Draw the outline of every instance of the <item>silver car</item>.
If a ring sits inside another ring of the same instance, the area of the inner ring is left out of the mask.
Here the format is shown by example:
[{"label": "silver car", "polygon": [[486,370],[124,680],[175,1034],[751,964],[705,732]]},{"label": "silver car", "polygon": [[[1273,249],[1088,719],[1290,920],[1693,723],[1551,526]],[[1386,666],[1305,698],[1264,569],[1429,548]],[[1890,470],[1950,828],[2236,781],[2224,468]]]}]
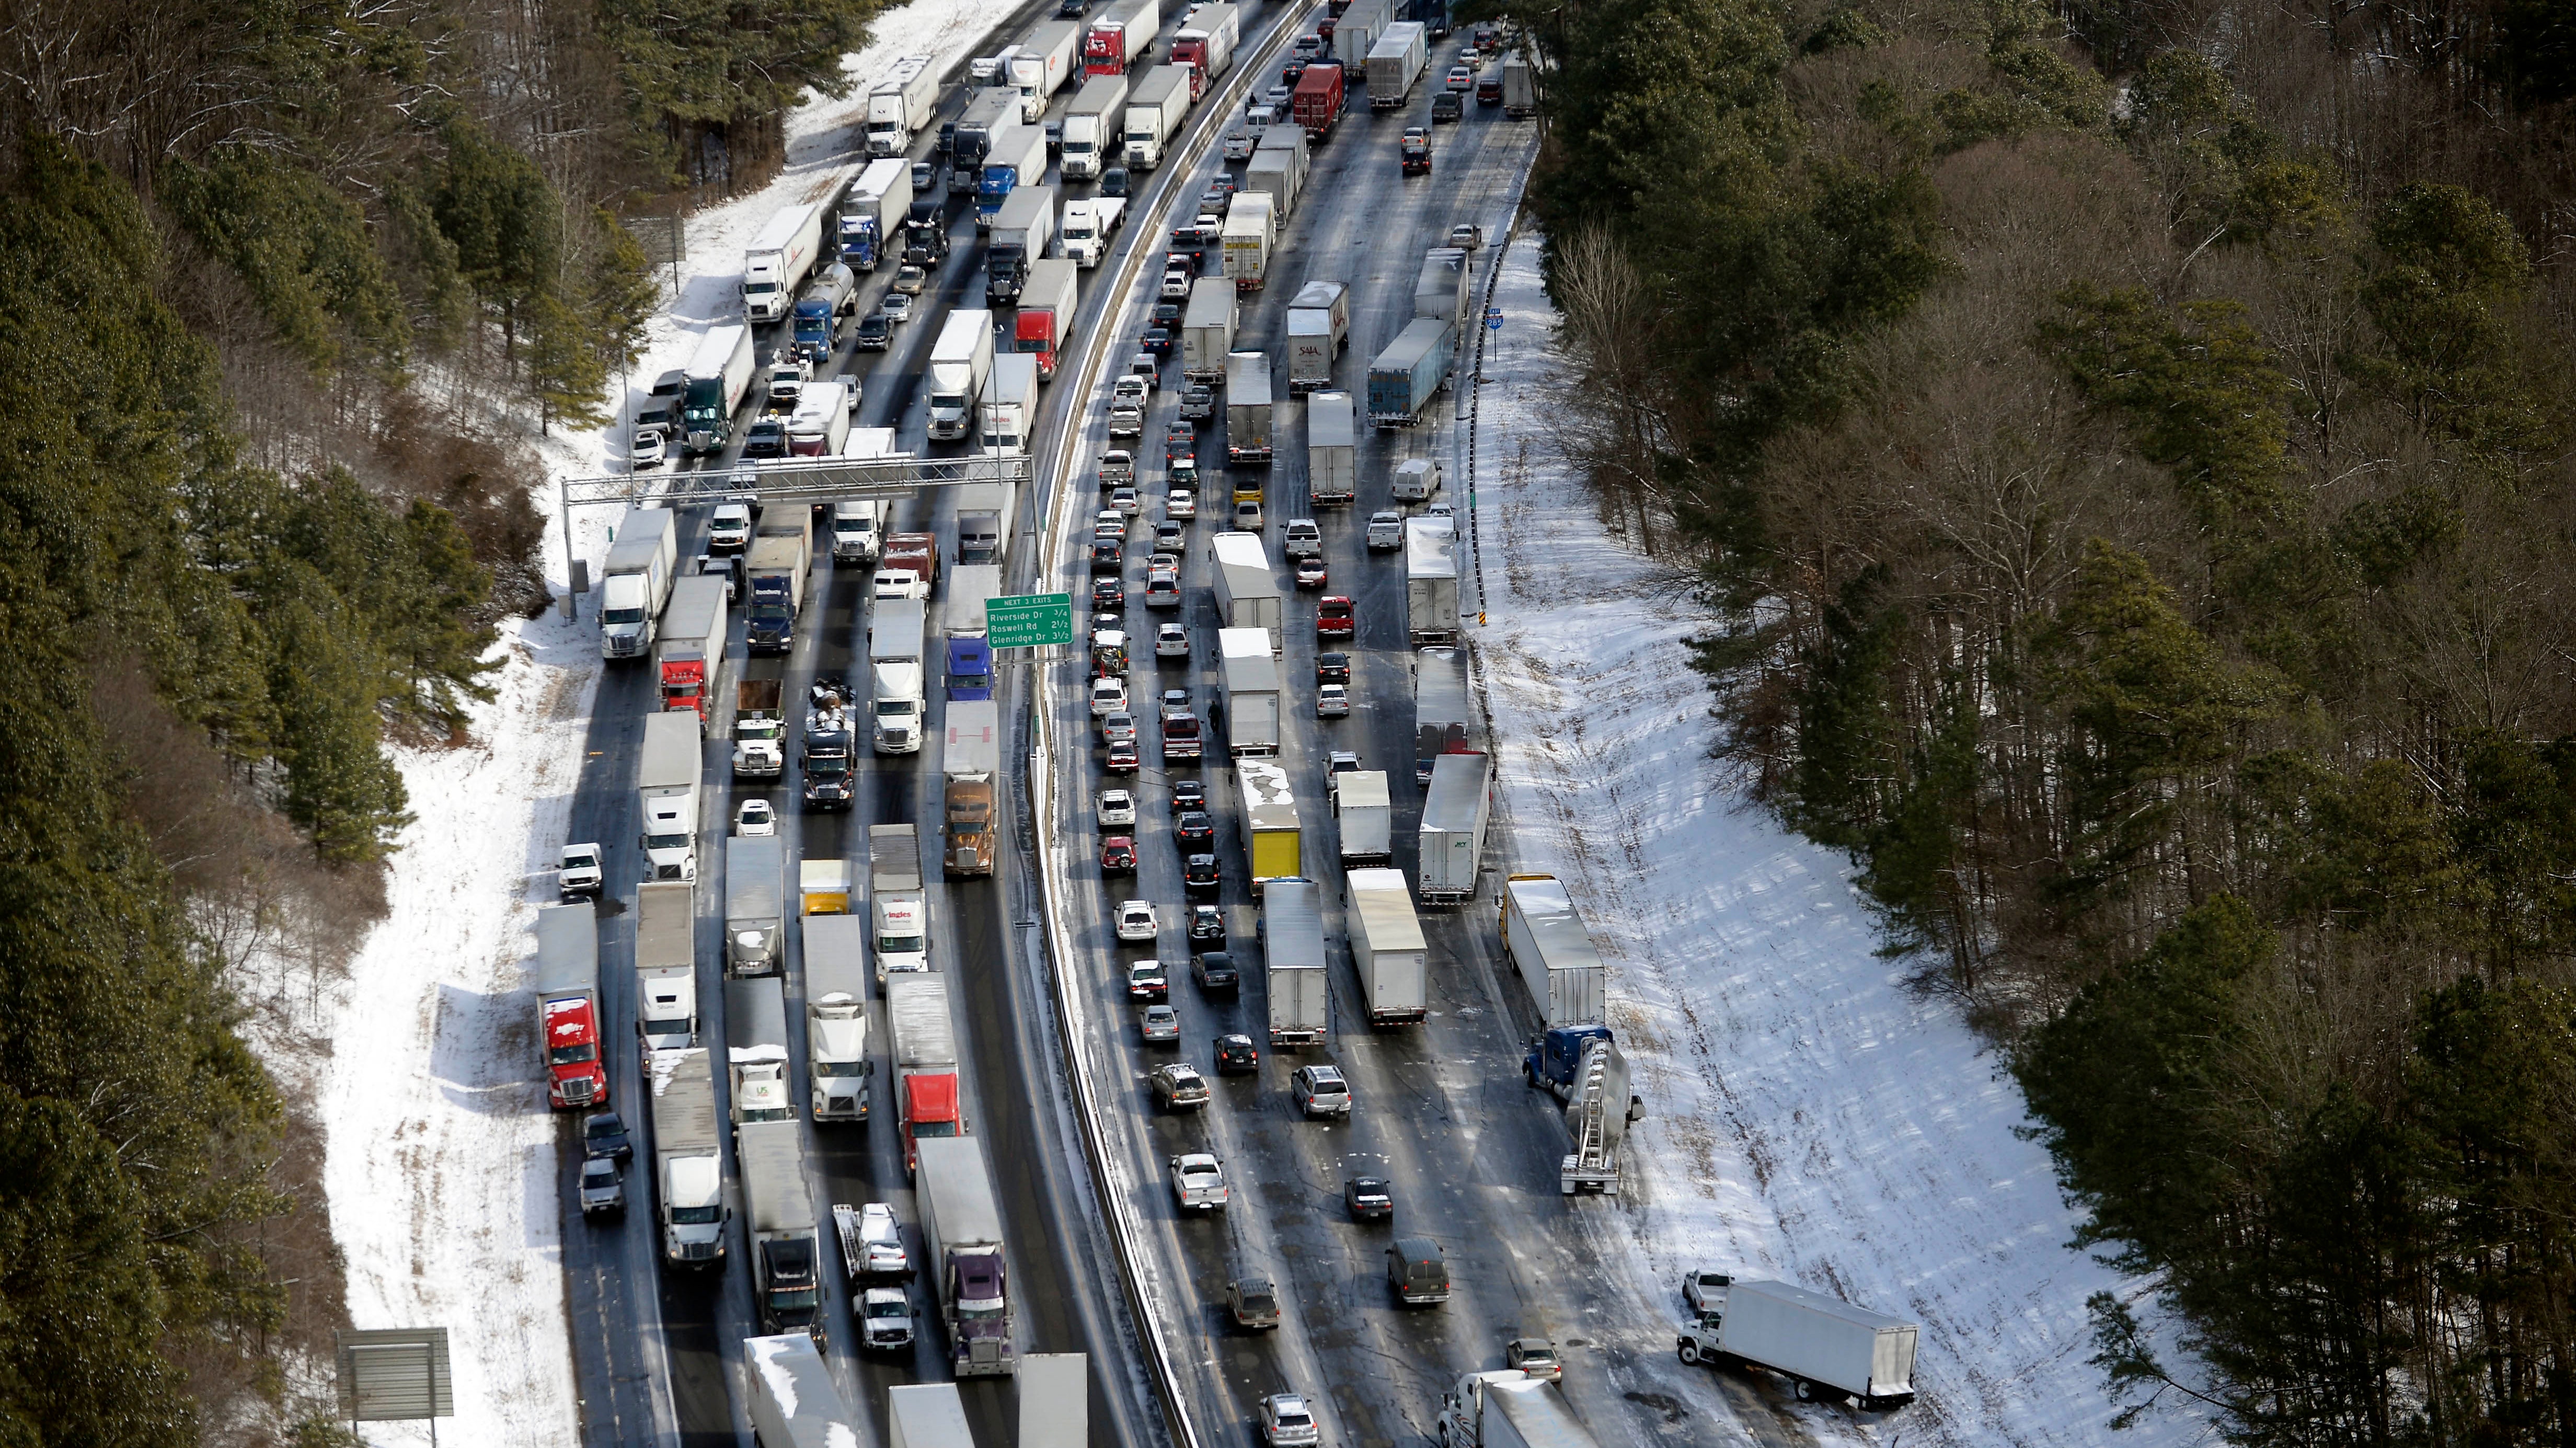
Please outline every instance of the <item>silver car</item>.
[{"label": "silver car", "polygon": [[1261,1406],[1261,1429],[1264,1443],[1270,1448],[1307,1448],[1320,1442],[1319,1430],[1309,1405],[1300,1393],[1279,1393],[1263,1398]]},{"label": "silver car", "polygon": [[621,1215],[627,1207],[621,1169],[615,1158],[593,1157],[584,1161],[580,1177],[579,1195],[582,1212],[587,1217],[601,1215]]}]

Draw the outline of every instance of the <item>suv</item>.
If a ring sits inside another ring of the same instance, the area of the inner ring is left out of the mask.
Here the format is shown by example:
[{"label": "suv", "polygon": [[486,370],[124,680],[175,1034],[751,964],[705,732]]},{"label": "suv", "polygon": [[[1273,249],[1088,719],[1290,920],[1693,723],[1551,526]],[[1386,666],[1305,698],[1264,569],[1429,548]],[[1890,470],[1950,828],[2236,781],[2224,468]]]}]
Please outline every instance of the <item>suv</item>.
[{"label": "suv", "polygon": [[1460,122],[1463,118],[1463,96],[1457,91],[1444,89],[1434,95],[1431,107],[1431,119],[1434,124]]},{"label": "suv", "polygon": [[1228,1309],[1236,1325],[1245,1328],[1275,1328],[1279,1326],[1280,1314],[1275,1289],[1268,1279],[1256,1276],[1236,1278],[1228,1284]]},{"label": "suv", "polygon": [[1388,1246],[1385,1253],[1387,1282],[1402,1302],[1408,1305],[1438,1304],[1446,1301],[1450,1295],[1450,1284],[1442,1252],[1437,1243],[1425,1237],[1402,1237]]},{"label": "suv", "polygon": [[1308,1117],[1338,1117],[1347,1120],[1353,1104],[1347,1083],[1337,1067],[1326,1063],[1301,1066],[1292,1076],[1291,1087],[1292,1097],[1302,1114]]}]

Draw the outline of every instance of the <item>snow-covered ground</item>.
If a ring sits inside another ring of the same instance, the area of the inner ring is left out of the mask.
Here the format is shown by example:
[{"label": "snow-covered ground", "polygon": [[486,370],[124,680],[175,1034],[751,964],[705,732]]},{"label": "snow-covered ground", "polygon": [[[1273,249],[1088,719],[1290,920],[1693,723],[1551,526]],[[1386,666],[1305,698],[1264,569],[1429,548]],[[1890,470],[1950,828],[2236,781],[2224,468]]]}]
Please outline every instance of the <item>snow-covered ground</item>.
[{"label": "snow-covered ground", "polygon": [[[571,1442],[578,1434],[560,1251],[553,1122],[544,1099],[527,972],[536,906],[553,900],[552,853],[562,840],[600,669],[593,628],[552,614],[503,627],[495,700],[474,710],[470,746],[399,754],[417,821],[403,834],[388,884],[390,910],[319,1011],[314,1034],[333,1043],[328,1066],[280,1071],[313,1084],[324,1118],[329,1222],[345,1259],[350,1319],[355,1327],[448,1327],[458,1416],[441,1425],[442,1440],[500,1447]],[[740,245],[774,208],[850,158],[853,126],[864,113],[864,84],[900,54],[930,53],[944,69],[999,18],[993,7],[962,0],[920,0],[878,18],[871,47],[843,62],[864,83],[843,100],[810,103],[790,116],[790,166],[769,188],[690,217],[683,280],[669,314],[654,324],[636,380],[681,364],[699,331],[735,315]],[[594,434],[552,438],[537,445],[550,475],[600,473],[608,454]],[[574,519],[577,547],[596,560],[614,510],[594,509]],[[560,531],[549,527],[543,568],[559,596],[570,573]],[[370,1444],[427,1442],[426,1425],[369,1424]],[[551,488],[536,500],[552,514]]]},{"label": "snow-covered ground", "polygon": [[[1689,581],[1612,539],[1547,435],[1554,315],[1539,283],[1537,238],[1524,232],[1505,254],[1494,301],[1508,320],[1485,351],[1475,484],[1487,624],[1473,633],[1491,714],[1512,871],[1553,873],[1569,884],[1609,965],[1610,1011],[1649,1113],[1632,1138],[1634,1181],[1613,1218],[1638,1295],[1680,1311],[1677,1280],[1687,1266],[1790,1281],[1921,1323],[1916,1406],[1882,1417],[1791,1406],[1820,1439],[1971,1446],[2091,1444],[2112,1437],[2083,1302],[2120,1279],[2068,1243],[2078,1220],[2062,1201],[2043,1148],[2015,1134],[2028,1121],[2014,1083],[1947,1004],[1908,992],[1902,963],[1883,960],[1843,858],[1791,835],[1726,787],[1710,755],[1709,696],[1680,642],[1712,623],[1693,603]],[[2200,1420],[2179,1412],[2148,1419],[2123,1439],[2147,1447],[2207,1437]]]}]

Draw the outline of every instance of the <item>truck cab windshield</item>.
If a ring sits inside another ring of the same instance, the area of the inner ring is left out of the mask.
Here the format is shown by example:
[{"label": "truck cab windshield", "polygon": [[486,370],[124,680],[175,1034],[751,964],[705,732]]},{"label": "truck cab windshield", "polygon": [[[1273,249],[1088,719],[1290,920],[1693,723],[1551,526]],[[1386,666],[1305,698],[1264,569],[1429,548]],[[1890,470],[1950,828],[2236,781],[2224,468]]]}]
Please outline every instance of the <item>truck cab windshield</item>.
[{"label": "truck cab windshield", "polygon": [[690,843],[690,837],[685,834],[658,834],[646,836],[647,850],[673,850],[686,849]]},{"label": "truck cab windshield", "polygon": [[549,1053],[550,1062],[559,1065],[579,1064],[593,1061],[598,1058],[598,1049],[594,1043],[553,1047]]},{"label": "truck cab windshield", "polygon": [[805,772],[810,777],[836,779],[849,773],[849,764],[845,758],[823,756],[807,758]]},{"label": "truck cab windshield", "polygon": [[923,951],[922,937],[916,936],[879,936],[877,944],[879,951],[886,954],[917,954]]},{"label": "truck cab windshield", "polygon": [[878,718],[900,718],[909,717],[914,711],[914,706],[907,701],[899,700],[881,700],[876,703],[875,712]]},{"label": "truck cab windshield", "polygon": [[720,1203],[702,1206],[673,1206],[669,1212],[672,1225],[707,1225],[719,1223],[723,1218],[723,1209]]},{"label": "truck cab windshield", "polygon": [[603,610],[603,623],[613,625],[635,625],[643,622],[644,614],[642,608],[632,608],[622,607]]},{"label": "truck cab windshield", "polygon": [[913,1133],[916,1139],[953,1137],[958,1134],[956,1122],[922,1122],[915,1125]]}]

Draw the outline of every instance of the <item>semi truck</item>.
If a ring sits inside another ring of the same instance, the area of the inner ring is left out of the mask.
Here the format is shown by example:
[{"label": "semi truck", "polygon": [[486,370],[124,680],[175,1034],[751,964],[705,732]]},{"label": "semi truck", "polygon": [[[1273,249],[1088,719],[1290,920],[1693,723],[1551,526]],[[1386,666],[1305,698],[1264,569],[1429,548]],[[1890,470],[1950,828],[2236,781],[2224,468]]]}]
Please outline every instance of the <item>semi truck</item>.
[{"label": "semi truck", "polygon": [[810,509],[796,506],[767,509],[756,528],[745,560],[751,602],[747,610],[746,643],[750,653],[788,653],[793,647],[795,629],[812,560],[812,521]]},{"label": "semi truck", "polygon": [[1435,318],[1414,318],[1371,364],[1366,381],[1370,421],[1378,428],[1412,427],[1445,384],[1452,358],[1453,328]]},{"label": "semi truck", "polygon": [[993,128],[982,163],[977,188],[976,217],[979,230],[990,230],[1006,200],[1020,189],[1037,185],[1045,173],[1048,156],[1042,127],[1012,122]]},{"label": "semi truck", "polygon": [[924,682],[926,607],[919,599],[880,599],[874,602],[868,638],[872,691],[873,748],[880,754],[918,753],[923,741],[926,709]]},{"label": "semi truck", "polygon": [[1303,393],[1331,387],[1333,367],[1349,343],[1348,287],[1337,281],[1313,281],[1300,288],[1290,301],[1286,324],[1290,388],[1293,393]]},{"label": "semi truck", "polygon": [[869,563],[876,559],[880,546],[881,504],[874,499],[839,500],[833,504],[830,527],[830,551],[835,562]]},{"label": "semi truck", "polygon": [[1365,77],[1367,59],[1388,23],[1394,18],[1394,7],[1389,0],[1352,0],[1339,17],[1331,40],[1333,54],[1356,81]]},{"label": "semi truck", "polygon": [[1186,67],[1164,65],[1150,68],[1132,87],[1125,113],[1122,150],[1124,163],[1131,171],[1151,170],[1160,164],[1166,144],[1177,132],[1191,105],[1191,77]]},{"label": "semi truck", "polygon": [[869,827],[870,908],[877,973],[882,982],[897,973],[930,971],[928,905],[923,886],[918,828],[912,824],[880,824]]},{"label": "semi truck", "polygon": [[1059,168],[1065,180],[1096,178],[1108,162],[1103,158],[1122,142],[1124,115],[1129,86],[1123,67],[1115,73],[1093,75],[1085,81],[1064,113]]},{"label": "semi truck", "polygon": [[1015,303],[1024,291],[1031,266],[1046,253],[1053,240],[1055,216],[1055,188],[1041,184],[1017,187],[1002,202],[993,219],[988,237],[986,290],[988,304],[997,307]]},{"label": "semi truck", "polygon": [[703,730],[713,712],[715,688],[724,663],[728,612],[726,579],[717,576],[691,575],[675,580],[652,648],[661,710],[688,713]]},{"label": "semi truck", "polygon": [[646,1050],[683,1049],[695,1044],[698,1021],[694,940],[694,891],[689,882],[649,882],[638,888],[635,957],[638,982],[637,1031]]},{"label": "semi truck", "polygon": [[966,438],[970,429],[972,401],[981,391],[993,360],[993,333],[991,312],[981,309],[956,308],[950,312],[930,355],[928,389],[928,434],[933,440],[950,441]]},{"label": "semi truck", "polygon": [[1059,221],[1059,247],[1063,258],[1080,268],[1096,267],[1104,254],[1108,240],[1122,226],[1127,204],[1125,198],[1093,197],[1067,202]]},{"label": "semi truck", "polygon": [[[1004,481],[960,485],[957,492],[958,536],[957,562],[966,565],[999,565],[1006,555],[1016,495],[1014,482]],[[1035,382],[1029,371],[1033,361],[1023,355],[998,359],[995,385],[1002,398],[984,404],[988,411],[1001,411],[1005,415],[987,420],[998,436],[1015,437],[1023,444],[1026,436],[999,430],[1026,427],[1035,409]]]},{"label": "semi truck", "polygon": [[1280,213],[1271,196],[1248,188],[1235,195],[1220,229],[1222,275],[1233,282],[1238,291],[1256,291],[1265,288]]},{"label": "semi truck", "polygon": [[[1052,380],[1068,342],[1078,299],[1075,261],[1061,257],[1037,259],[1029,268],[1014,317],[1014,351],[1034,359],[1040,382]],[[1075,208],[1067,207],[1068,219]]]},{"label": "semi truck", "polygon": [[1337,822],[1341,859],[1346,869],[1364,866],[1382,866],[1391,863],[1392,812],[1388,776],[1382,771],[1354,771],[1338,774],[1331,799]]},{"label": "semi truck", "polygon": [[737,1128],[748,1123],[794,1121],[793,1096],[787,1077],[789,1059],[783,978],[770,976],[751,979],[728,979],[724,984],[731,1118]]},{"label": "semi truck", "polygon": [[878,158],[902,158],[909,151],[914,134],[928,124],[935,113],[939,92],[939,71],[933,58],[922,54],[897,57],[887,73],[871,87],[867,100],[865,128],[867,155]]},{"label": "semi truck", "polygon": [[1414,316],[1444,321],[1454,328],[1465,326],[1470,292],[1470,270],[1467,253],[1460,247],[1438,247],[1427,250],[1423,265],[1417,276],[1414,292]]},{"label": "semi truck", "polygon": [[[1247,163],[1236,204],[1245,196],[1262,195],[1271,202],[1276,220],[1282,226],[1293,212],[1302,178],[1295,161],[1289,153],[1275,150],[1257,150]],[[1296,130],[1296,127],[1272,128]]]},{"label": "semi truck", "polygon": [[995,827],[1000,744],[997,705],[990,699],[952,704],[946,713],[943,760],[945,837],[942,850],[943,872],[949,878],[989,876],[994,872],[996,848]]},{"label": "semi truck", "polygon": [[1574,1066],[1562,1085],[1565,1121],[1575,1149],[1561,1157],[1559,1185],[1562,1196],[1585,1191],[1615,1195],[1620,1188],[1621,1150],[1628,1126],[1643,1116],[1642,1100],[1630,1094],[1630,1069],[1606,1027],[1582,1028],[1584,1039],[1563,1043],[1574,1048]]},{"label": "semi truck", "polygon": [[587,904],[541,906],[536,923],[537,950],[534,969],[548,1079],[549,1105],[556,1109],[603,1108],[610,1100],[605,1066],[599,986],[597,913]]},{"label": "semi truck", "polygon": [[974,90],[953,129],[948,152],[948,195],[973,194],[981,187],[982,167],[995,132],[1006,126],[1020,126],[1021,101],[1015,88],[989,87]]},{"label": "semi truck", "polygon": [[1122,76],[1145,57],[1162,20],[1158,0],[1115,0],[1111,6],[1089,22],[1082,41],[1083,72],[1087,76]]},{"label": "semi truck", "polygon": [[726,841],[725,917],[726,971],[733,976],[775,975],[783,969],[783,937],[786,918],[785,839],[774,836],[730,836]]},{"label": "semi truck", "polygon": [[981,1142],[971,1137],[959,1136],[921,1141],[916,1187],[922,1233],[949,1337],[952,1371],[959,1377],[1009,1374],[1015,1367],[1011,1302],[999,1212]]},{"label": "semi truck", "polygon": [[1259,628],[1224,628],[1219,630],[1221,707],[1230,757],[1240,759],[1276,756],[1281,742],[1281,703],[1277,663],[1266,632]]},{"label": "semi truck", "polygon": [[1419,827],[1418,865],[1420,897],[1426,905],[1449,905],[1464,902],[1475,895],[1491,803],[1489,756],[1478,753],[1444,753],[1436,757]]},{"label": "semi truck", "polygon": [[1417,784],[1427,787],[1432,779],[1437,755],[1474,751],[1479,736],[1472,713],[1466,653],[1453,647],[1416,650],[1414,674],[1414,708],[1417,740],[1415,773]]},{"label": "semi truck", "polygon": [[[988,387],[979,403],[979,446],[989,452],[1006,453],[1024,451],[1031,441],[1039,396],[1036,357],[1012,351],[995,357]],[[999,557],[1003,541],[1003,529],[988,525],[978,549],[990,554],[976,561],[991,561]],[[968,540],[962,531],[960,537],[961,559]]]},{"label": "semi truck", "polygon": [[1223,381],[1240,319],[1240,302],[1235,288],[1226,279],[1202,277],[1193,281],[1183,317],[1181,340],[1182,374],[1190,382],[1214,385]]},{"label": "semi truck", "polygon": [[1214,535],[1210,549],[1217,566],[1213,584],[1222,628],[1262,629],[1274,658],[1281,652],[1283,615],[1278,583],[1258,534],[1231,530]]},{"label": "semi truck", "polygon": [[1301,826],[1287,769],[1272,758],[1238,758],[1235,766],[1241,806],[1237,813],[1245,855],[1249,866],[1249,889],[1258,898],[1268,885],[1280,880],[1303,878]]},{"label": "semi truck", "polygon": [[1371,1025],[1418,1024],[1425,1018],[1427,1006],[1427,946],[1403,873],[1391,868],[1356,869],[1346,873],[1345,915],[1354,962]]},{"label": "semi truck", "polygon": [[741,291],[749,323],[764,324],[784,318],[820,255],[822,208],[809,199],[784,205],[767,220],[746,247]]},{"label": "semi truck", "polygon": [[920,532],[898,532],[887,535],[876,576],[881,584],[890,574],[910,574],[919,584],[915,596],[926,599],[935,587],[940,557],[935,534]]},{"label": "semi truck", "polygon": [[798,861],[798,896],[799,914],[806,917],[852,913],[854,905],[864,907],[866,898],[856,890],[851,862],[847,858],[808,858]]},{"label": "semi truck", "polygon": [[873,1063],[868,1053],[867,968],[865,956],[866,921],[853,914],[804,916],[802,924],[810,1111],[815,1122],[865,1121],[870,1113]]},{"label": "semi truck", "polygon": [[907,1170],[917,1172],[921,1142],[965,1135],[953,1023],[945,974],[923,971],[884,976],[898,1131],[903,1143]]},{"label": "semi truck", "polygon": [[827,1345],[827,1320],[821,1309],[821,1241],[797,1122],[788,1120],[746,1123],[737,1130],[737,1148],[749,1226],[756,1301],[763,1333],[805,1332],[819,1349]]},{"label": "semi truck", "polygon": [[1335,65],[1309,65],[1292,90],[1289,102],[1289,115],[1312,142],[1319,143],[1328,139],[1346,105],[1345,69]]},{"label": "semi truck", "polygon": [[775,779],[783,774],[784,715],[781,706],[783,683],[777,678],[744,679],[737,683],[731,771],[736,779]]},{"label": "semi truck", "polygon": [[1415,646],[1454,643],[1460,628],[1459,569],[1455,554],[1455,524],[1449,517],[1423,516],[1406,520],[1405,575],[1408,634]]},{"label": "semi truck", "polygon": [[[827,362],[840,341],[843,322],[855,307],[856,273],[835,257],[816,268],[801,297],[795,302],[790,333],[795,356],[817,366]],[[773,373],[772,403],[783,400]]]},{"label": "semi truck", "polygon": [[1269,1038],[1274,1048],[1320,1045],[1326,1040],[1329,1024],[1328,972],[1319,888],[1309,879],[1274,880],[1264,897],[1260,918],[1269,1014]]},{"label": "semi truck", "polygon": [[946,698],[952,703],[992,699],[994,684],[993,654],[988,639],[987,604],[1001,593],[1000,567],[994,563],[961,565],[953,575],[943,616],[943,630],[946,636]]},{"label": "semi truck", "polygon": [[845,449],[857,400],[858,383],[847,379],[832,379],[806,384],[787,423],[789,455],[803,457],[840,456]]},{"label": "semi truck", "polygon": [[747,1338],[743,1342],[749,1385],[749,1413],[759,1448],[851,1448],[858,1443],[854,1419],[812,1338],[803,1332]]},{"label": "semi truck", "polygon": [[1534,80],[1529,62],[1518,52],[1506,57],[1502,64],[1503,103],[1506,116],[1514,120],[1526,119],[1535,113],[1536,103]]},{"label": "semi truck", "polygon": [[841,261],[857,272],[871,272],[898,248],[900,233],[909,214],[913,198],[910,165],[897,154],[891,158],[870,162],[843,203],[839,218]]},{"label": "semi truck", "polygon": [[1204,98],[1216,80],[1228,73],[1242,41],[1240,7],[1232,3],[1201,4],[1185,17],[1184,24],[1175,34],[1167,55],[1172,64],[1188,67],[1193,73],[1194,97]]},{"label": "semi truck", "polygon": [[1227,448],[1229,463],[1269,462],[1273,454],[1273,401],[1271,385],[1271,359],[1266,352],[1235,352],[1228,354],[1225,365]]},{"label": "semi truck", "polygon": [[843,701],[834,707],[815,709],[809,713],[802,739],[802,793],[806,809],[822,811],[850,808],[855,764],[855,720],[850,701]]},{"label": "semi truck", "polygon": [[646,1061],[645,1084],[649,1095],[656,1196],[661,1220],[663,1256],[672,1265],[711,1265],[723,1259],[726,1218],[721,1153],[709,1050],[703,1047],[652,1051]]},{"label": "semi truck", "polygon": [[603,659],[640,659],[648,656],[660,617],[669,601],[677,571],[677,530],[673,514],[668,509],[635,507],[623,514],[604,565],[600,606],[601,648]]},{"label": "semi truck", "polygon": [[1606,1020],[1606,970],[1580,914],[1562,883],[1550,874],[1513,875],[1506,881],[1499,925],[1507,953],[1520,974],[1547,1028],[1594,1025]]},{"label": "semi truck", "polygon": [[1079,56],[1082,27],[1072,22],[1058,20],[1039,25],[1011,57],[1004,68],[1008,81],[1022,96],[1021,120],[1034,125],[1042,119],[1049,100],[1074,72]]},{"label": "semi truck", "polygon": [[1324,391],[1311,394],[1307,406],[1309,497],[1315,507],[1349,506],[1356,497],[1356,422],[1351,395],[1341,391]]},{"label": "semi truck", "polygon": [[1515,1369],[1466,1373],[1441,1401],[1437,1435],[1446,1448],[1597,1448],[1597,1442],[1573,1415],[1560,1394],[1548,1383]]},{"label": "semi truck", "polygon": [[700,821],[700,734],[693,720],[682,714],[658,713],[646,718],[638,769],[638,795],[641,844],[647,856],[648,880],[693,880],[695,875],[694,844]]},{"label": "semi truck", "polygon": [[1401,110],[1409,95],[1410,88],[1422,74],[1427,58],[1427,36],[1420,22],[1398,21],[1387,24],[1366,54],[1366,81],[1372,111]]},{"label": "semi truck", "polygon": [[1773,1281],[1738,1282],[1721,1275],[1713,1289],[1705,1287],[1700,1319],[1681,1328],[1676,1345],[1681,1362],[1760,1366],[1789,1379],[1801,1401],[1856,1399],[1866,1412],[1903,1407],[1916,1397],[1911,1379],[1919,1330],[1915,1323],[1862,1308],[1811,1290]]},{"label": "semi truck", "polygon": [[889,1448],[974,1448],[974,1439],[966,1419],[959,1387],[953,1382],[891,1386],[886,1394],[890,1436]]}]

